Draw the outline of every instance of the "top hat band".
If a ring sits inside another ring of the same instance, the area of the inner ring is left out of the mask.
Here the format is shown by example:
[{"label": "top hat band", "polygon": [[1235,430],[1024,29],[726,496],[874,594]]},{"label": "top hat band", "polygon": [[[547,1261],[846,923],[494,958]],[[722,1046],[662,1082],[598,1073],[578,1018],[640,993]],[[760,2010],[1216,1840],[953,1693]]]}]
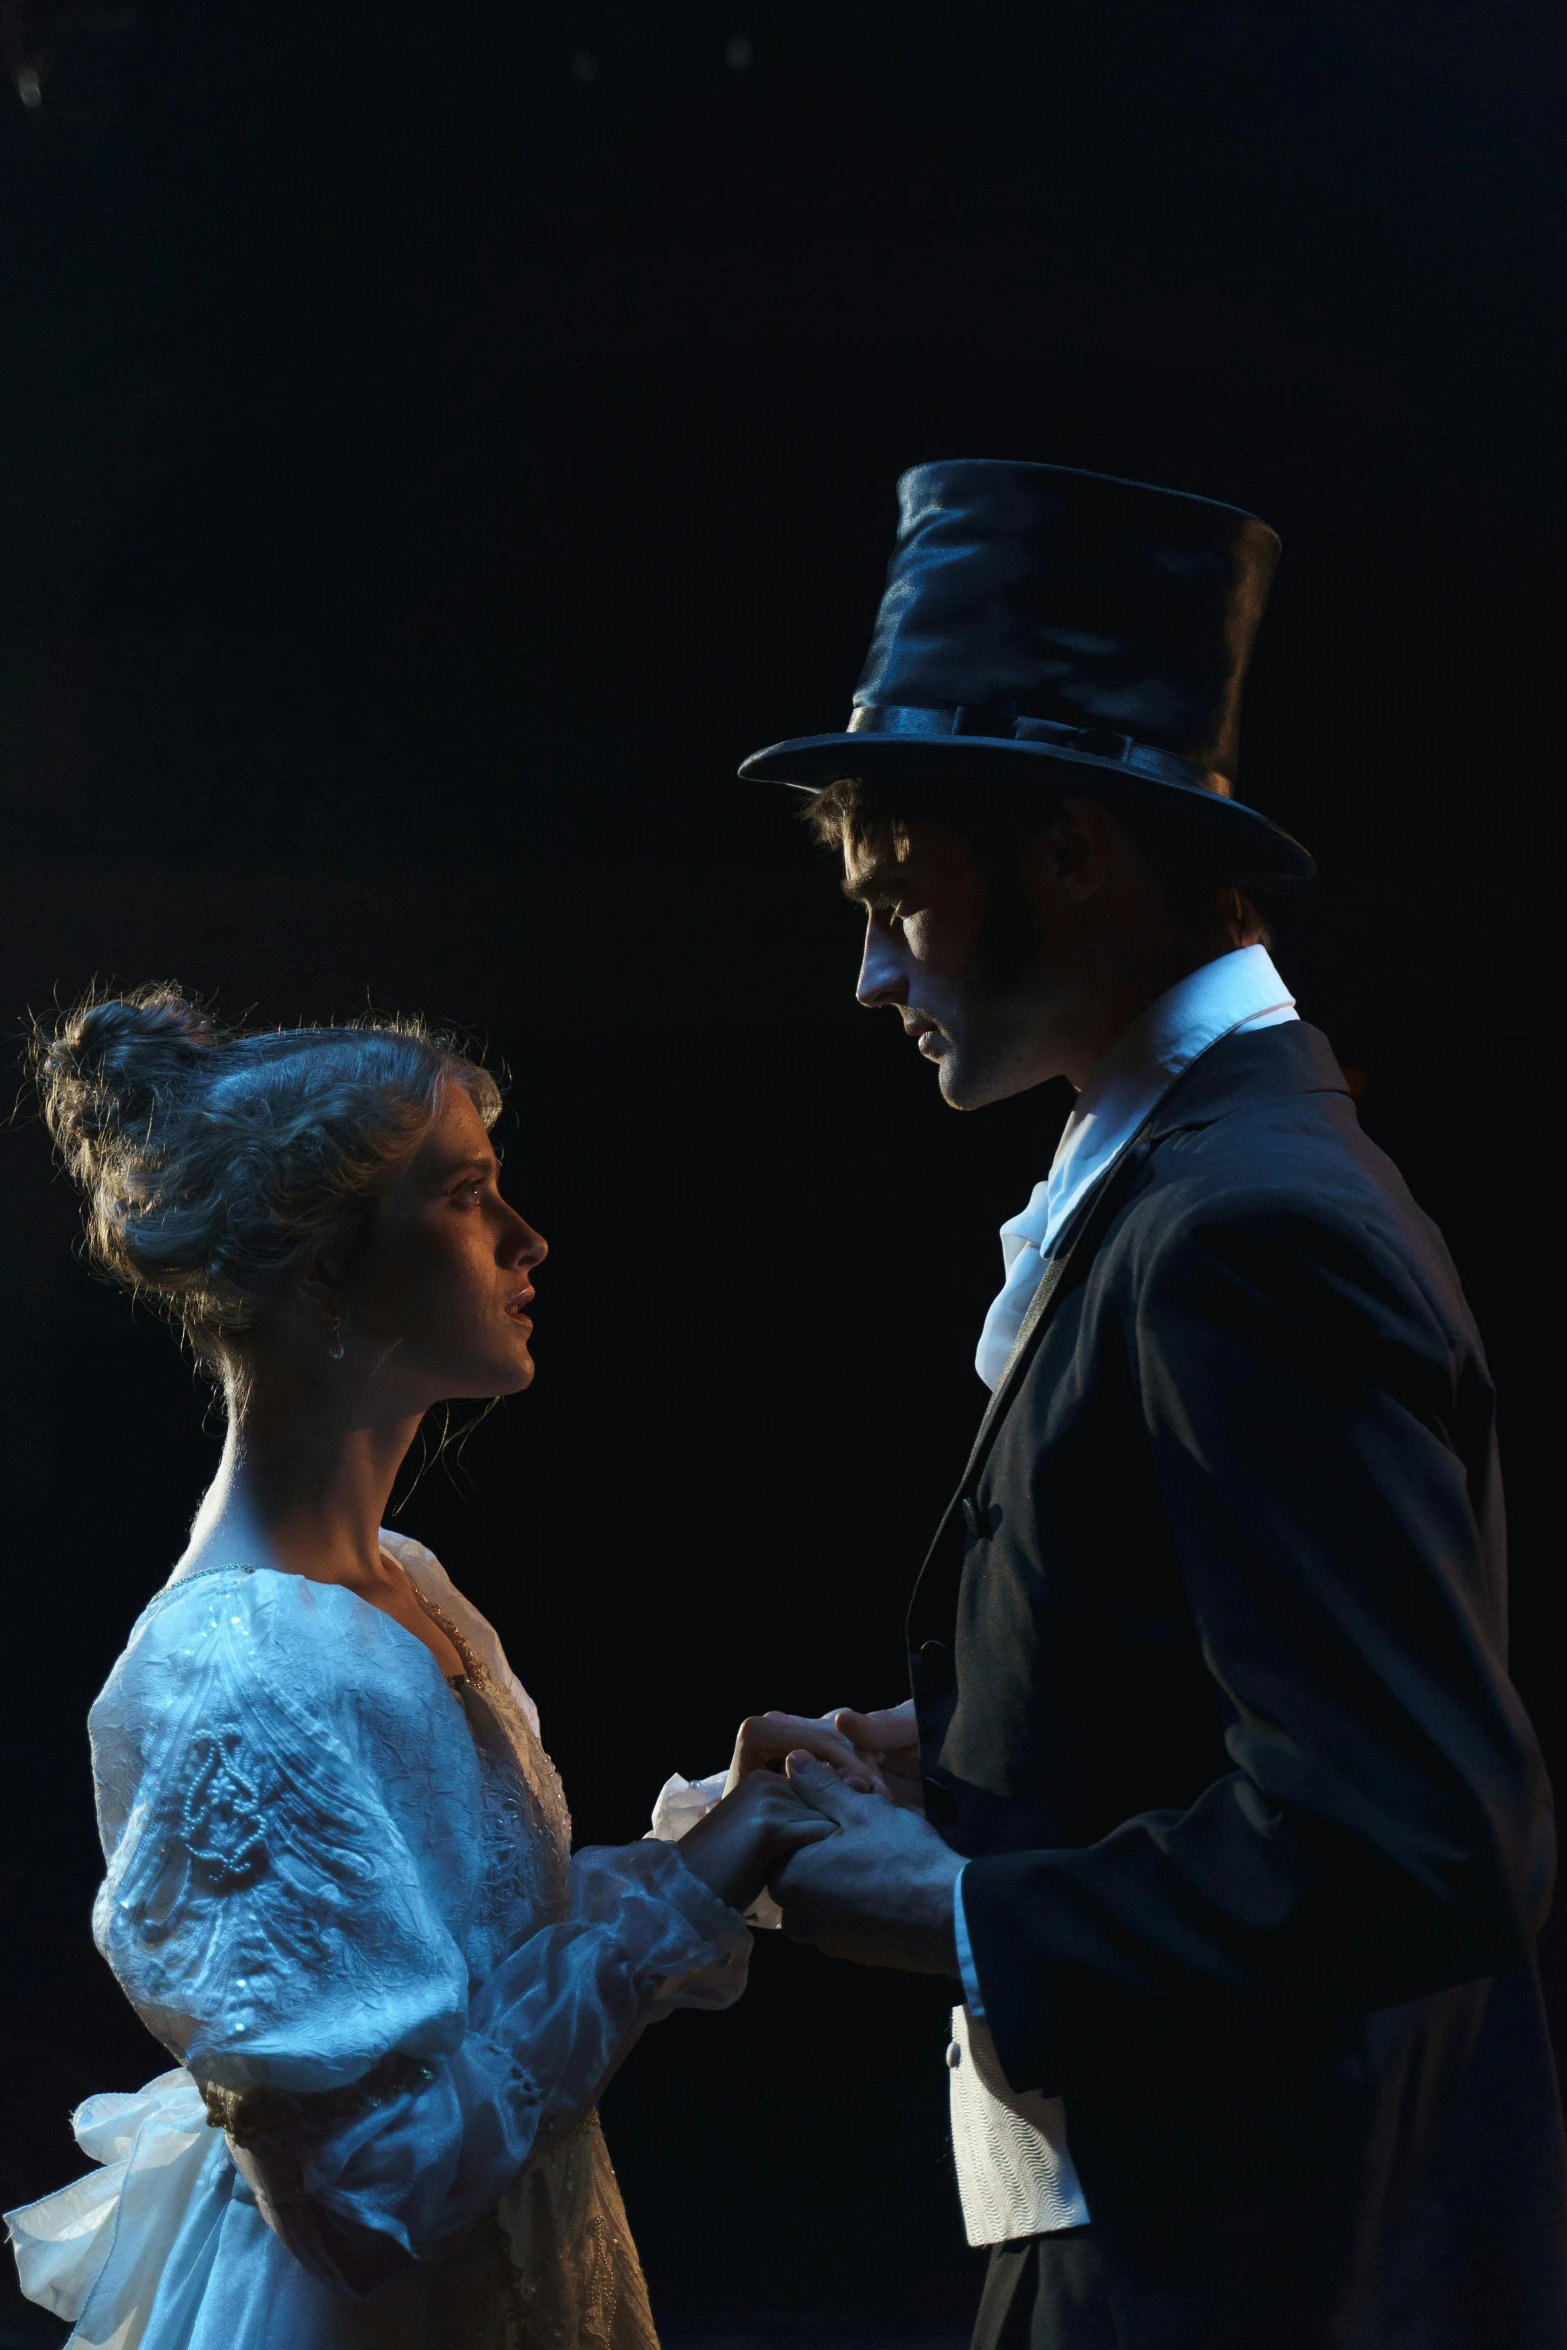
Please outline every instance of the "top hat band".
[{"label": "top hat band", "polygon": [[852,710],[847,732],[930,738],[965,736],[1046,745],[1097,764],[1119,766],[1155,780],[1229,799],[1233,790],[1229,778],[1174,753],[1107,729],[1080,727],[1056,720],[1019,713],[1014,702],[1002,698],[979,704],[939,706],[859,704]]}]

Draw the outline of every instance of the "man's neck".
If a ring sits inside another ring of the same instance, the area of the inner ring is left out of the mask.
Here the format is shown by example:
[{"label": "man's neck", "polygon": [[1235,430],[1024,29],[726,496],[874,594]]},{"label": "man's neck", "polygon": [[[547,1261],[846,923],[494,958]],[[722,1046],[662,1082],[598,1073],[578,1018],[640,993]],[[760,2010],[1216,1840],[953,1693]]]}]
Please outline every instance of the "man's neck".
[{"label": "man's neck", "polygon": [[1233,936],[1224,931],[1160,942],[1157,951],[1127,951],[1123,941],[1119,953],[1106,955],[1074,975],[1060,1009],[1059,1069],[1078,1092],[1124,1034],[1157,1000],[1195,971],[1237,948]]}]

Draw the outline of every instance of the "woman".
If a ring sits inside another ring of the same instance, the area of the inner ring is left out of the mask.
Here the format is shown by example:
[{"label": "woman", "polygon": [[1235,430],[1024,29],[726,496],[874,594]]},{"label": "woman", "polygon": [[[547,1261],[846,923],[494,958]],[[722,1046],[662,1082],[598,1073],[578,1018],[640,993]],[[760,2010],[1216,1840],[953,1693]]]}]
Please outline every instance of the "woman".
[{"label": "woman", "polygon": [[570,1853],[567,1806],[528,1700],[489,1626],[421,1546],[379,1527],[394,1477],[428,1407],[445,1398],[506,1396],[530,1385],[533,1279],[547,1246],[502,1195],[489,1132],[501,1102],[487,1071],[416,1024],[230,1033],[171,988],[81,1006],[36,1046],[46,1120],[86,1202],[91,1253],[126,1289],[168,1307],[228,1402],[224,1458],[173,1573],[142,1614],[89,1719],[106,1877],[95,1910],[95,1939],[139,2014],[179,2063],[137,2094],[94,2097],[75,2118],[79,2143],[105,2168],[10,2218],[26,2293],[77,2324],[73,2341],[125,2350],[534,2350],[651,2350],[653,2320],[593,2103],[645,2025],[677,2005],[723,2007],[743,1988],[749,1939],[741,1916],[782,1854],[832,1829],[769,1771],[754,1772],[681,1841]]}]

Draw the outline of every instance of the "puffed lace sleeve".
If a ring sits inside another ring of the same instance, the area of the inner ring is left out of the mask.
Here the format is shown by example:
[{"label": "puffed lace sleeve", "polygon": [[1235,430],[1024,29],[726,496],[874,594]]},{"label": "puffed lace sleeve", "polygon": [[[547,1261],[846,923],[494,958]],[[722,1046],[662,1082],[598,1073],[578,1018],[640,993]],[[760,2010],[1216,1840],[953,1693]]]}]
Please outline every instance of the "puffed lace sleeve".
[{"label": "puffed lace sleeve", "polygon": [[[94,1916],[98,1945],[146,2023],[208,2090],[267,2217],[306,2266],[354,2292],[372,2289],[418,2259],[439,2255],[496,2202],[537,2146],[587,2112],[645,2024],[675,2005],[727,2005],[743,1985],[748,1938],[742,1921],[693,1877],[672,1847],[649,1844],[576,1856],[567,1915],[520,1921],[499,1955],[470,1932],[484,1869],[480,1765],[464,1716],[424,1645],[347,1590],[278,1573],[223,1571],[174,1586],[143,1620],[92,1713],[94,1761],[108,1870]],[[466,1952],[486,1946],[485,1972],[475,1976]]]}]

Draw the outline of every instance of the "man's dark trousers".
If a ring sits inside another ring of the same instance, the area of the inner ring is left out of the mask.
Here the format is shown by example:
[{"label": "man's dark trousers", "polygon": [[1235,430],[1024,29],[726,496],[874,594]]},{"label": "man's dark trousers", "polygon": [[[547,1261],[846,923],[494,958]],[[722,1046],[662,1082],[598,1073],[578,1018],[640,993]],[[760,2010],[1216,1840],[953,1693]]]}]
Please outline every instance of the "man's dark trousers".
[{"label": "man's dark trousers", "polygon": [[1053,2235],[1022,2239],[994,2248],[973,2335],[971,2350],[1119,2350],[1114,2315],[1105,2293],[1102,2261],[1091,2228],[1077,2228]]}]

